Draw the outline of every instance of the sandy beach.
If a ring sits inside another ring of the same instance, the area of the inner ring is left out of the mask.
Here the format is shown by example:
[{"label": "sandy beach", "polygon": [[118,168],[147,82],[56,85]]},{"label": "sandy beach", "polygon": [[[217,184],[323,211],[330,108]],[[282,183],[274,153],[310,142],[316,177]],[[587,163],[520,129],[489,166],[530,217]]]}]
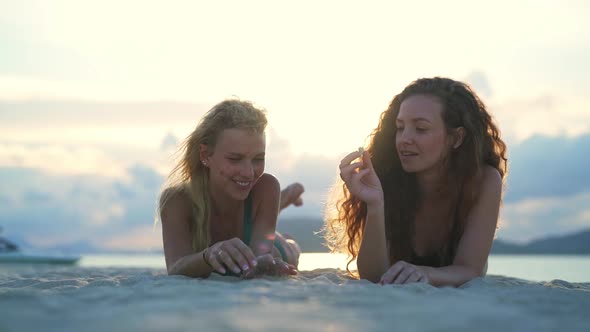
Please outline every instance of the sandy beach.
[{"label": "sandy beach", "polygon": [[33,268],[0,272],[0,331],[252,331],[392,331],[587,331],[590,324],[588,313],[590,306],[590,283],[569,283],[565,281],[535,282],[501,276],[491,276],[474,280],[458,288],[437,288],[422,284],[399,286],[381,286],[349,278],[338,269],[320,269],[305,271],[294,277],[245,280],[233,277],[214,276],[205,280],[176,276],[167,276],[163,269],[120,268],[48,267],[43,269]]}]

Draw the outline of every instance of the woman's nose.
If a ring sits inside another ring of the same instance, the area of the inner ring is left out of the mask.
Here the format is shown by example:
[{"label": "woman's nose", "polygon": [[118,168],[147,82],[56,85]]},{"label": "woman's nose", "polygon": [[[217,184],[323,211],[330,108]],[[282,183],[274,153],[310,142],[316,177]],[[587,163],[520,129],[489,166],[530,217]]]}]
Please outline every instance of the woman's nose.
[{"label": "woman's nose", "polygon": [[412,143],[413,141],[413,135],[409,130],[406,130],[402,131],[400,136],[401,140],[401,142],[408,144]]},{"label": "woman's nose", "polygon": [[240,175],[244,177],[249,179],[253,178],[254,174],[254,169],[253,165],[249,162],[247,162],[241,167],[240,171]]}]

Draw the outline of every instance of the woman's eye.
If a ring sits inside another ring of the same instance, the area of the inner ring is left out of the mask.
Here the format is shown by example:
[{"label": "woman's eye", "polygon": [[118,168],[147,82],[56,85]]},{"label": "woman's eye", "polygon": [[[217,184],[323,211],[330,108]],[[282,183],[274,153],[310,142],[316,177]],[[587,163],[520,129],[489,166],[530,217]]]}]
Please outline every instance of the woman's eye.
[{"label": "woman's eye", "polygon": [[415,129],[419,132],[423,132],[427,130],[427,128],[421,128],[419,127]]}]

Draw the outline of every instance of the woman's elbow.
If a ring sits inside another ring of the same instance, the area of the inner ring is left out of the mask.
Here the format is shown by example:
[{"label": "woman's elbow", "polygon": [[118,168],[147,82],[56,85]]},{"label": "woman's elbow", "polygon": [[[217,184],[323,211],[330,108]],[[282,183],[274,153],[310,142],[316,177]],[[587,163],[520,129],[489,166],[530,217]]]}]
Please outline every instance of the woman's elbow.
[{"label": "woman's elbow", "polygon": [[380,276],[369,274],[364,274],[359,271],[359,278],[362,279],[367,280],[373,283],[378,283],[380,280]]},{"label": "woman's elbow", "polygon": [[482,274],[483,268],[472,266],[463,266],[462,271],[462,277],[460,278],[460,282],[455,285],[455,287],[457,287],[463,285],[463,284],[472,280],[479,277],[482,277]]},{"label": "woman's elbow", "polygon": [[367,280],[373,283],[378,283],[382,276],[375,271],[372,271],[371,267],[369,266],[365,266],[362,261],[363,260],[357,260],[357,266],[359,278],[362,279]]}]

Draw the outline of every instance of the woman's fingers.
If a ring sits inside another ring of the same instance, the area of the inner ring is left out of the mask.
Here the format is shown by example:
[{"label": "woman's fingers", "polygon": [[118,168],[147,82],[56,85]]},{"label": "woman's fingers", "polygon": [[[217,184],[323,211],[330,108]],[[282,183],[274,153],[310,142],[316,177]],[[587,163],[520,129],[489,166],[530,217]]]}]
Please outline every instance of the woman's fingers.
[{"label": "woman's fingers", "polygon": [[251,248],[244,243],[239,239],[235,238],[233,239],[232,240],[232,245],[236,247],[236,249],[240,252],[242,256],[242,260],[240,261],[239,262],[242,267],[243,270],[246,263],[246,267],[255,267],[257,263],[256,257],[253,252]]},{"label": "woman's fingers", "polygon": [[381,278],[380,284],[389,284],[393,282],[394,280],[402,270],[404,267],[405,262],[401,261],[396,263],[389,269],[386,272]]},{"label": "woman's fingers", "polygon": [[283,262],[284,266],[284,274],[289,275],[295,275],[298,273],[296,268],[294,265]]},{"label": "woman's fingers", "polygon": [[258,266],[262,266],[265,267],[268,265],[272,264],[272,265],[276,264],[276,261],[274,257],[270,254],[266,254],[259,256],[255,259],[257,259]]},{"label": "woman's fingers", "polygon": [[286,262],[296,262],[297,260],[297,258],[295,254],[291,245],[283,238],[280,239],[282,240],[280,240],[286,255]]},{"label": "woman's fingers", "polygon": [[293,275],[297,274],[297,271],[295,267],[291,264],[289,264],[280,259],[277,259],[276,261],[275,268],[276,266],[275,274],[279,276],[289,275]]},{"label": "woman's fingers", "polygon": [[293,275],[297,274],[296,268],[292,265],[285,262],[281,259],[277,257],[273,257],[269,254],[258,256],[258,265],[256,269],[257,273],[261,275],[271,275],[276,276]]},{"label": "woman's fingers", "polygon": [[281,257],[288,263],[297,266],[300,252],[298,245],[293,239],[287,239],[287,237],[277,232],[275,241],[279,241],[274,246],[282,248],[284,253],[286,257]]},{"label": "woman's fingers", "polygon": [[[250,248],[245,245],[241,240],[237,239],[230,240],[221,242],[210,247],[205,254],[207,260],[215,271],[224,275],[228,269],[237,274],[241,274],[243,278],[252,278],[258,275],[270,275],[281,276],[298,274],[295,266],[286,262],[281,259],[270,254],[266,254],[256,257],[254,255]],[[280,238],[286,253],[296,258],[295,248],[296,244],[292,244],[282,237]]]},{"label": "woman's fingers", "polygon": [[247,246],[238,238],[233,238],[233,239],[221,242],[210,247],[207,251],[207,259],[215,270],[222,274],[226,274],[226,267],[235,273],[239,273],[242,271],[246,271],[252,268],[256,265],[256,258],[251,249]]},{"label": "woman's fingers", "polygon": [[228,246],[226,250],[226,251],[231,259],[231,261],[235,263],[236,266],[237,264],[237,271],[236,272],[236,268],[228,266],[229,267],[236,273],[238,273],[242,271],[246,271],[250,268],[250,264],[243,254],[242,253],[237,247]]},{"label": "woman's fingers", "polygon": [[293,258],[292,262],[293,263],[287,262],[296,267],[298,266],[299,259],[301,252],[300,246],[298,244],[294,239],[287,239],[285,240],[287,244],[291,249],[292,250],[294,259]]},{"label": "woman's fingers", "polygon": [[399,261],[392,266],[382,277],[380,283],[383,284],[404,284],[411,283],[420,282],[429,283],[428,278],[426,274],[418,267],[412,264],[407,263],[403,261]]},{"label": "woman's fingers", "polygon": [[213,246],[208,249],[206,253],[207,259],[207,260],[211,266],[214,270],[221,274],[225,274],[227,272],[226,271],[222,264],[219,260],[217,253],[219,250],[219,246]]},{"label": "woman's fingers", "polygon": [[406,265],[394,280],[393,283],[396,284],[401,284],[406,283],[406,282],[411,275],[415,272],[415,268],[414,267],[410,265]]},{"label": "woman's fingers", "polygon": [[340,168],[341,170],[344,166],[348,165],[354,160],[360,157],[360,154],[358,150],[355,151],[350,153],[342,159],[340,164]]},{"label": "woman's fingers", "polygon": [[348,184],[349,181],[351,177],[352,176],[357,173],[355,170],[361,167],[363,163],[357,162],[355,163],[350,164],[343,166],[341,166],[340,171],[340,175],[343,181]]},{"label": "woman's fingers", "polygon": [[422,275],[419,271],[415,271],[411,274],[410,274],[406,281],[404,283],[408,284],[409,283],[414,283],[419,282],[419,281],[422,276]]},{"label": "woman's fingers", "polygon": [[292,204],[296,206],[302,205],[303,203],[301,196],[305,190],[303,186],[299,182],[295,182],[285,188],[281,192],[280,197],[280,201],[279,206],[281,210],[287,207]]},{"label": "woman's fingers", "polygon": [[372,171],[369,169],[362,169],[357,173],[352,175],[349,182],[351,186],[360,187],[360,186],[366,184],[362,182],[363,177],[364,177]]},{"label": "woman's fingers", "polygon": [[234,261],[231,255],[226,251],[222,249],[219,249],[217,253],[218,259],[228,268],[235,273],[240,273],[241,271],[240,267],[238,267]]}]

